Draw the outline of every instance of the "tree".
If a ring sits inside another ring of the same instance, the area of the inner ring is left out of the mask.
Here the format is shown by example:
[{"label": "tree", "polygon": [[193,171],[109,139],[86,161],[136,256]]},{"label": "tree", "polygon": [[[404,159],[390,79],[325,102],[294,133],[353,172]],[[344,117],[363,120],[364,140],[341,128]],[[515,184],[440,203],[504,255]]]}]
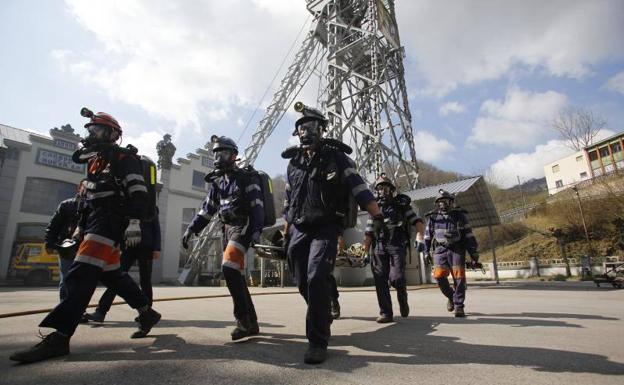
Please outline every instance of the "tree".
[{"label": "tree", "polygon": [[568,147],[574,150],[579,151],[587,147],[592,144],[593,140],[606,125],[606,121],[601,117],[595,114],[590,110],[578,107],[565,108],[561,110],[558,115],[553,121],[552,128],[557,131]]}]

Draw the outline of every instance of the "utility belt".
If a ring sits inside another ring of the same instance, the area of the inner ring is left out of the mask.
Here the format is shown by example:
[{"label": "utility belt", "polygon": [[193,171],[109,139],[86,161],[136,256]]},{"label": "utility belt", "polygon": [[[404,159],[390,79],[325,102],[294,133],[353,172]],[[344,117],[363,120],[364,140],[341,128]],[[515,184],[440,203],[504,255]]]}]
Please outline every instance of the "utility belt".
[{"label": "utility belt", "polygon": [[438,247],[442,247],[446,249],[454,249],[454,250],[461,247],[462,246],[462,242],[461,240],[453,242],[446,241],[445,243],[440,242],[436,239],[434,238],[432,242],[431,251],[433,252]]},{"label": "utility belt", "polygon": [[312,212],[305,212],[299,217],[295,217],[292,222],[298,225],[320,225],[335,224],[340,225],[342,222],[345,215],[344,213],[336,212],[332,214],[319,208],[316,210],[309,210]]},{"label": "utility belt", "polygon": [[228,210],[224,210],[219,212],[220,221],[224,224],[231,226],[244,226],[248,223],[249,213],[247,212],[236,212],[233,208]]}]

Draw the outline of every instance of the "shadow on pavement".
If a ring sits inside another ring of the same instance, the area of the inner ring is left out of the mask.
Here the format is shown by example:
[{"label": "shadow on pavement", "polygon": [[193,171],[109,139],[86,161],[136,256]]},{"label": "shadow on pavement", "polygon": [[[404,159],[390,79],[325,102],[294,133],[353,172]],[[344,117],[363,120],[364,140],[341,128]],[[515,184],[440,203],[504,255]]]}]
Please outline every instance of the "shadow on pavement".
[{"label": "shadow on pavement", "polygon": [[475,312],[468,313],[472,316],[495,317],[512,317],[535,318],[546,318],[567,319],[565,318],[588,320],[607,320],[614,321],[621,320],[618,318],[610,317],[606,317],[598,315],[582,314],[558,313],[543,313],[527,312],[511,314],[506,314],[502,313],[498,314],[487,314]]},{"label": "shadow on pavement", "polygon": [[[153,330],[156,331],[160,327],[180,328],[193,327],[210,329],[233,328],[237,325],[235,321],[196,320],[182,320],[162,319]],[[102,323],[91,322],[84,324],[78,327],[86,326],[90,326],[93,328],[132,328],[137,326],[137,323],[133,321],[106,321]],[[259,322],[259,326],[262,328],[281,328],[285,327],[284,325],[272,324],[271,323]]]},{"label": "shadow on pavement", "polygon": [[[461,364],[504,365],[522,366],[543,372],[554,372],[591,373],[607,375],[624,375],[624,364],[612,361],[601,355],[544,348],[469,344],[462,342],[456,337],[432,335],[439,324],[450,323],[510,325],[522,327],[543,326],[568,327],[582,327],[561,321],[537,320],[504,317],[455,319],[447,317],[417,317],[384,326],[375,331],[333,336],[330,342],[329,359],[322,365],[323,369],[348,373],[373,363],[384,363],[406,365],[438,365]],[[159,334],[155,328],[152,345],[135,349],[131,352],[114,350],[125,350],[128,346],[116,345],[103,346],[96,352],[86,352],[70,356],[65,360],[73,362],[94,361],[143,361],[158,360],[158,365],[175,365],[174,361],[211,359],[226,362],[230,360],[245,360],[282,367],[305,369],[315,368],[302,363],[302,358],[308,344],[304,336],[274,333],[264,333],[245,342],[229,343],[222,345],[207,345],[190,343],[175,334]],[[349,353],[344,347],[354,347],[359,354]],[[369,321],[369,317],[350,318]]]},{"label": "shadow on pavement", "polygon": [[537,281],[515,282],[502,282],[501,284],[497,285],[491,282],[469,282],[469,287],[476,288],[497,290],[498,289],[529,290],[533,290],[574,291],[606,291],[619,290],[610,286],[608,287],[604,285],[597,288],[593,282],[585,281],[561,282],[547,282]]}]

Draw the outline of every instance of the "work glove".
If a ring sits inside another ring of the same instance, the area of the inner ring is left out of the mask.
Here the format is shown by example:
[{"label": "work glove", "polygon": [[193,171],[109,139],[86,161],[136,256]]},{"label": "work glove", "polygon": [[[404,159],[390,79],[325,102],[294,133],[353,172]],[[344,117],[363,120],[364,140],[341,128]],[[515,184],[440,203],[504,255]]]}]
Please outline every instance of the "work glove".
[{"label": "work glove", "polygon": [[370,263],[370,257],[368,253],[363,256],[364,265],[366,265]]},{"label": "work glove", "polygon": [[429,253],[425,253],[424,256],[425,263],[430,266],[434,263],[433,262],[430,254]]},{"label": "work glove", "polygon": [[192,237],[193,233],[190,229],[191,228],[187,228],[185,232],[182,237],[182,245],[184,249],[188,249],[189,246],[189,242]]},{"label": "work glove", "polygon": [[127,248],[135,247],[139,245],[141,241],[141,236],[140,219],[130,219],[127,227],[125,231],[125,243]]},{"label": "work glove", "polygon": [[475,252],[470,256],[473,262],[474,261],[476,264],[479,260],[479,256],[480,256],[478,252]]},{"label": "work glove", "polygon": [[471,260],[471,261],[467,263],[467,267],[472,270],[479,270],[477,269],[483,270],[483,265],[480,263],[474,260]]}]

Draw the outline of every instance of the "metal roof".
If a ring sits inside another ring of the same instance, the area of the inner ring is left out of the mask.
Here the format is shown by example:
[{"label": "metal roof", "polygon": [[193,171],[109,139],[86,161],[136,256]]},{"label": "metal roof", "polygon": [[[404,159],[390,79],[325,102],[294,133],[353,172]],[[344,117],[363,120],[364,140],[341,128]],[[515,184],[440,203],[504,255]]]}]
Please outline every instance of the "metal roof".
[{"label": "metal roof", "polygon": [[596,142],[591,144],[588,146],[584,148],[585,149],[583,150],[590,151],[616,139],[618,139],[623,136],[624,136],[624,132],[620,132],[618,133],[613,135]]},{"label": "metal roof", "polygon": [[28,145],[32,145],[30,138],[31,135],[36,136],[43,138],[50,139],[50,137],[33,132],[24,130],[1,124],[0,125],[0,147],[6,147],[8,144],[5,142],[8,140],[15,142],[22,143]]},{"label": "metal roof", "polygon": [[443,189],[456,195],[455,203],[468,211],[468,218],[473,228],[500,224],[500,219],[493,202],[486,184],[482,176],[477,176],[453,182],[426,187],[410,191],[404,193],[410,197],[422,216],[435,208],[435,199],[440,189]]}]

